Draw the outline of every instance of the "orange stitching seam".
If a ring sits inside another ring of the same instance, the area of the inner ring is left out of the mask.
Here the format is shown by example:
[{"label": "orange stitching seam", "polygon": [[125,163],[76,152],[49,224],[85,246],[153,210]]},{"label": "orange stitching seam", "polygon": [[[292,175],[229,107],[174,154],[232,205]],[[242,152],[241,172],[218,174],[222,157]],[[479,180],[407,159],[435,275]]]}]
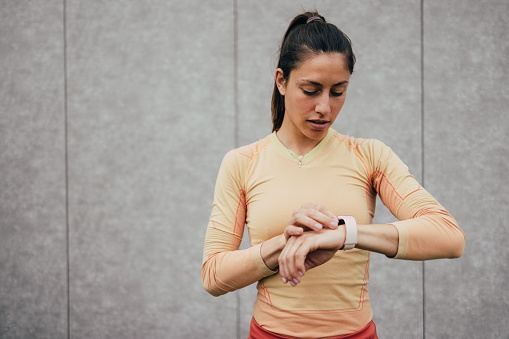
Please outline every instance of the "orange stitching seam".
[{"label": "orange stitching seam", "polygon": [[[234,225],[233,234],[236,235],[237,223],[239,215],[239,209],[241,208],[241,204],[243,200],[245,201],[245,193],[241,188],[239,194],[239,199],[237,208],[235,218]],[[244,196],[244,199],[243,198]]]},{"label": "orange stitching seam", "polygon": [[[358,152],[357,147],[359,147],[351,144],[350,144],[343,140],[339,139],[339,136],[336,134],[334,135],[339,142],[343,142],[346,146],[347,147],[352,148],[352,149],[354,152],[362,162],[364,166],[369,178],[370,174],[369,169],[367,163],[360,153]],[[364,141],[360,144],[364,143]]]},{"label": "orange stitching seam", "polygon": [[260,154],[264,147],[265,147],[270,144],[270,139],[268,139],[266,143],[261,146],[259,150],[255,153],[253,155],[250,162],[247,170],[245,174],[244,182],[243,186],[245,191],[247,188],[247,178],[249,174],[252,167],[254,161],[256,157]]},{"label": "orange stitching seam", "polygon": [[403,198],[398,192],[392,184],[387,178],[384,173],[383,173],[379,171],[375,171],[370,177],[369,180],[371,181],[373,180],[373,176],[378,173],[382,175],[383,179],[385,179],[387,183],[391,186],[393,190],[401,200],[405,200]]},{"label": "orange stitching seam", "polygon": [[270,306],[274,311],[281,312],[286,312],[300,314],[309,314],[309,315],[313,314],[336,313],[348,313],[357,312],[362,310],[365,302],[364,296],[367,289],[367,277],[369,273],[369,268],[370,256],[368,253],[368,258],[366,262],[365,273],[363,279],[363,283],[361,289],[360,297],[359,302],[359,306],[355,308],[342,309],[324,310],[286,310],[284,311],[276,308],[272,303],[269,292],[263,282],[261,284],[263,288],[265,298],[267,299]]},{"label": "orange stitching seam", "polygon": [[422,186],[419,185],[417,189],[413,191],[406,195],[403,199],[404,200],[409,196],[414,193],[420,190],[421,190]]},{"label": "orange stitching seam", "polygon": [[250,159],[252,159],[252,157],[243,153],[239,151],[237,151],[238,153]]}]

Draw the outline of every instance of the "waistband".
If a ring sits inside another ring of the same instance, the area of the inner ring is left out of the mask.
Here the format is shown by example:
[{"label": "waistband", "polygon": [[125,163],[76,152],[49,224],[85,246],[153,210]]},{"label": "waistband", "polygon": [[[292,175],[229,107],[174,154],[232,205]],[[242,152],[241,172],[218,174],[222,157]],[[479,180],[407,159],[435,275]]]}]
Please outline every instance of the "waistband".
[{"label": "waistband", "polygon": [[[259,326],[253,316],[250,326],[250,330],[249,334],[248,339],[294,339],[296,338],[280,335],[269,331]],[[335,337],[328,339],[378,339],[376,331],[376,327],[373,321],[371,320],[366,327],[359,331],[345,336]]]}]

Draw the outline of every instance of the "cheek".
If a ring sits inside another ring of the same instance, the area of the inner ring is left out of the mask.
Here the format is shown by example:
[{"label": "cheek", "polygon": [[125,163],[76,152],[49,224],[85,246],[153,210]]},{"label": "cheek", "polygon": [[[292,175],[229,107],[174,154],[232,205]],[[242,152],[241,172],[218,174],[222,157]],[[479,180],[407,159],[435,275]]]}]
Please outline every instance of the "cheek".
[{"label": "cheek", "polygon": [[338,110],[338,114],[339,112],[342,108],[345,102],[345,98],[343,97],[338,104],[337,108]]},{"label": "cheek", "polygon": [[288,103],[287,107],[291,107],[294,111],[299,112],[307,111],[312,105],[311,99],[310,101],[308,97],[307,97],[303,95],[297,95],[299,94],[291,96],[291,97],[287,95],[288,96],[284,97],[288,99],[287,105]]},{"label": "cheek", "polygon": [[307,111],[314,108],[316,104],[313,99],[305,95],[301,95],[297,97],[296,98],[295,103],[297,104],[301,111]]},{"label": "cheek", "polygon": [[338,100],[338,102],[336,102],[332,110],[333,117],[335,120],[341,110],[345,102],[345,98],[340,99],[342,100]]}]

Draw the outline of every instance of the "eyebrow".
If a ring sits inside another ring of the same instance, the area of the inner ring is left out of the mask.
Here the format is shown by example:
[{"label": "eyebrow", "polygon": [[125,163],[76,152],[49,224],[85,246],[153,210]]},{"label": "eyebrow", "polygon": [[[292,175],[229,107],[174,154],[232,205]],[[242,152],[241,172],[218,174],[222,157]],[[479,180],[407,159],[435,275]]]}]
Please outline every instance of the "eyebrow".
[{"label": "eyebrow", "polygon": [[[321,83],[307,79],[301,79],[301,81],[307,82],[313,85],[322,87],[323,85]],[[331,87],[334,87],[346,84],[349,82],[347,81],[341,81],[337,83],[332,85]]]}]

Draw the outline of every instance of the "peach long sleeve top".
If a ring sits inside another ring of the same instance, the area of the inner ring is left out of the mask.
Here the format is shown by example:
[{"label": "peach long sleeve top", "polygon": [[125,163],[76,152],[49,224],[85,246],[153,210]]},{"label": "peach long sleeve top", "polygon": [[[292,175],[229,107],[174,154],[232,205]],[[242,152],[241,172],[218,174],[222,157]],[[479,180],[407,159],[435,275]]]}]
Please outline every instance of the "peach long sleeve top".
[{"label": "peach long sleeve top", "polygon": [[[255,143],[231,151],[224,157],[217,179],[212,210],[206,233],[202,270],[202,282],[205,289],[215,297],[257,282],[258,292],[254,307],[254,318],[261,327],[278,334],[303,338],[320,338],[350,334],[362,329],[372,318],[368,289],[370,252],[358,249],[337,252],[332,260],[307,272],[301,283],[295,287],[283,284],[278,274],[265,266],[260,254],[261,242],[282,234],[294,210],[305,203],[320,203],[337,215],[353,215],[358,224],[372,224],[377,194],[397,219],[393,224],[399,232],[399,244],[396,259],[422,260],[462,256],[465,236],[454,219],[410,174],[407,167],[388,147],[378,140],[353,138],[330,129],[326,137],[302,159],[302,167],[298,166],[298,161],[280,141],[274,133]],[[244,250],[239,249],[246,224],[251,247]]]}]

